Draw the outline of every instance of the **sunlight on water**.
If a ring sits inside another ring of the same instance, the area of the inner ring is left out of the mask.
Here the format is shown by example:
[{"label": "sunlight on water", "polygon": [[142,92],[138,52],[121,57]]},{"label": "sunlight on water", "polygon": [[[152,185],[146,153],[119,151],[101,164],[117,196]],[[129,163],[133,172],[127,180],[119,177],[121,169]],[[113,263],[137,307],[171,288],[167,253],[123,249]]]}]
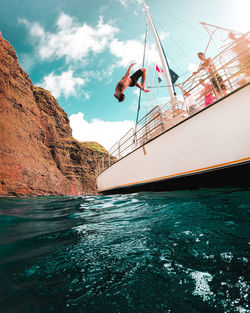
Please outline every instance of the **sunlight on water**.
[{"label": "sunlight on water", "polygon": [[106,196],[28,198],[0,198],[0,273],[1,277],[0,292],[0,313],[47,312],[146,312],[192,313],[201,312],[236,312],[245,313],[249,312],[249,282],[248,278],[249,258],[249,232],[248,221],[250,205],[250,191],[245,189],[222,189],[185,191]]},{"label": "sunlight on water", "polygon": [[198,295],[202,297],[204,301],[210,299],[211,295],[213,295],[213,294],[210,289],[209,284],[210,281],[212,281],[212,276],[208,273],[197,272],[193,272],[191,275],[191,276],[195,281],[195,289],[193,293],[194,295]]}]

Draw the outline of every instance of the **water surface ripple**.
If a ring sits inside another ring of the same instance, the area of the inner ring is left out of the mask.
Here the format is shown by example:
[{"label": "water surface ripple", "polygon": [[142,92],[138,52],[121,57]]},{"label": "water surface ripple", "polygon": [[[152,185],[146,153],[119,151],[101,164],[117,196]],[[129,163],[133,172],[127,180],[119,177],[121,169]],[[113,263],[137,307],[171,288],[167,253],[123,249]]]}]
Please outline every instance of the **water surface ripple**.
[{"label": "water surface ripple", "polygon": [[160,193],[144,193],[125,195],[101,196],[30,198],[0,198],[0,313],[13,313],[82,312],[86,313],[121,312],[167,312],[171,313],[222,312],[234,312],[245,313],[250,312],[249,303],[249,229],[250,189],[220,189],[175,191]]}]

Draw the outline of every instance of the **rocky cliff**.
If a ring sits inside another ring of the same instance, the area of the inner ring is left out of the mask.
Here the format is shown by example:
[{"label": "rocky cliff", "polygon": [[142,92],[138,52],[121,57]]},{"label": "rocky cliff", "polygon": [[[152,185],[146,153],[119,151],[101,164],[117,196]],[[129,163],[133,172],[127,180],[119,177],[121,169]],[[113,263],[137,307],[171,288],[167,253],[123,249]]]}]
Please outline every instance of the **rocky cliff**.
[{"label": "rocky cliff", "polygon": [[94,171],[101,153],[83,145],[79,142],[72,138],[72,132],[67,115],[50,92],[33,85],[27,73],[19,66],[16,54],[11,45],[0,36],[0,195],[79,195],[96,192],[96,185]]}]

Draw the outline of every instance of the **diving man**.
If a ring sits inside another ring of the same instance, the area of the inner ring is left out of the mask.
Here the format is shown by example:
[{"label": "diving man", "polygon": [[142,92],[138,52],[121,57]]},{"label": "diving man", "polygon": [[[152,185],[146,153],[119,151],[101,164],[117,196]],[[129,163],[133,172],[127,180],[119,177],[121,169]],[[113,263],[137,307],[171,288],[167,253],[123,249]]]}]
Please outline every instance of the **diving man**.
[{"label": "diving man", "polygon": [[[138,70],[133,74],[130,76],[129,77],[131,70],[132,66],[137,63],[132,63],[129,67],[126,73],[117,84],[115,89],[115,93],[114,95],[118,100],[120,102],[124,101],[125,97],[124,92],[125,91],[127,87],[132,87],[136,86],[148,94],[149,90],[145,88],[146,72],[146,68],[142,68]],[[139,81],[138,80],[141,76],[142,78],[141,84],[137,82]]]}]

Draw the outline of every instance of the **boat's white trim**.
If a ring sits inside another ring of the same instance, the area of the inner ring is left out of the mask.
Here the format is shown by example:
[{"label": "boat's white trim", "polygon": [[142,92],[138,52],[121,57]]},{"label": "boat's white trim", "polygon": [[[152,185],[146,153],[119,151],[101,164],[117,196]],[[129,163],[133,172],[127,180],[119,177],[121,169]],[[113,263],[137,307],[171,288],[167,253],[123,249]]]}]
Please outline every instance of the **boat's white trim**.
[{"label": "boat's white trim", "polygon": [[176,178],[182,176],[193,174],[196,174],[217,169],[228,166],[233,166],[250,161],[250,157],[249,157],[238,160],[236,160],[228,162],[202,168],[192,170],[179,173],[177,173],[165,176],[155,178],[142,181],[134,182],[132,182],[128,184],[114,186],[107,188],[99,190],[99,192],[121,188],[126,187],[133,186],[137,185],[151,182],[155,182],[163,180],[172,178]]}]

